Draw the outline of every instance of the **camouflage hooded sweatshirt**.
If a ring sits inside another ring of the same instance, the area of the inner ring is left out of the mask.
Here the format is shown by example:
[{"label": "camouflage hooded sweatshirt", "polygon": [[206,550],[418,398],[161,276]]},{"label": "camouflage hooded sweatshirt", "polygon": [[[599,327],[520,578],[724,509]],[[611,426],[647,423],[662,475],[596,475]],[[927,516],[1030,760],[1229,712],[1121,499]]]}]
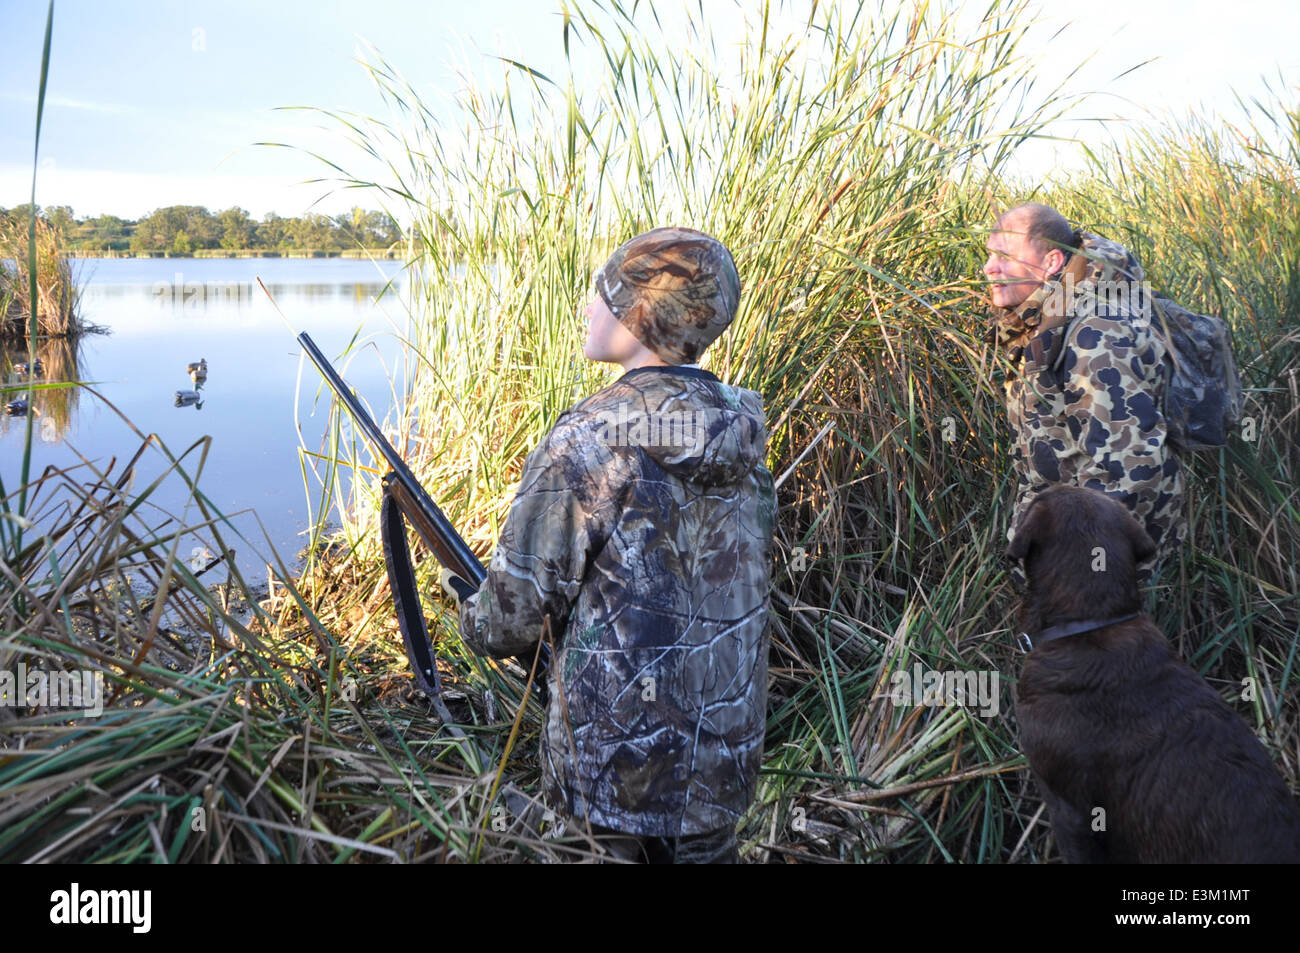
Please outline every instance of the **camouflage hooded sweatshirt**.
[{"label": "camouflage hooded sweatshirt", "polygon": [[1000,310],[995,328],[996,339],[1007,348],[1013,371],[1005,382],[1008,413],[1014,433],[1011,454],[1018,487],[1007,538],[1012,539],[1026,507],[1036,494],[1052,484],[1064,483],[1099,490],[1127,505],[1158,547],[1157,561],[1176,549],[1185,532],[1183,512],[1184,480],[1178,458],[1168,440],[1162,404],[1168,383],[1164,344],[1151,327],[1149,296],[1140,264],[1123,245],[1086,233],[1080,248],[1056,279],[1048,281],[1013,311]]},{"label": "camouflage hooded sweatshirt", "polygon": [[702,369],[679,367],[636,368],[564,414],[526,463],[521,483],[482,588],[460,605],[460,631],[474,650],[499,658],[532,650],[549,612],[557,645],[550,673],[550,702],[542,744],[543,782],[549,802],[571,816],[635,835],[673,837],[704,833],[735,824],[754,796],[766,721],[767,618],[774,511],[773,480],[765,465],[766,424],[760,394],[726,385]]}]

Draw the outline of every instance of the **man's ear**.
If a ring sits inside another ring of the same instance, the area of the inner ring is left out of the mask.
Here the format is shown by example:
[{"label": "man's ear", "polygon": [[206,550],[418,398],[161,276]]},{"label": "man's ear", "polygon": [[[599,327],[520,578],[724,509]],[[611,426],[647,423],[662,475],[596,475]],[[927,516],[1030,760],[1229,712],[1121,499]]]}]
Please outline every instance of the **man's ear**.
[{"label": "man's ear", "polygon": [[1027,555],[1029,548],[1043,529],[1042,523],[1048,518],[1046,507],[1040,505],[1037,496],[1029,505],[1022,517],[1020,522],[1006,551],[1006,555],[1013,560],[1023,560]]},{"label": "man's ear", "polygon": [[1067,263],[1067,253],[1058,247],[1053,247],[1048,251],[1044,257],[1042,267],[1046,276],[1050,278],[1055,276],[1059,276]]}]

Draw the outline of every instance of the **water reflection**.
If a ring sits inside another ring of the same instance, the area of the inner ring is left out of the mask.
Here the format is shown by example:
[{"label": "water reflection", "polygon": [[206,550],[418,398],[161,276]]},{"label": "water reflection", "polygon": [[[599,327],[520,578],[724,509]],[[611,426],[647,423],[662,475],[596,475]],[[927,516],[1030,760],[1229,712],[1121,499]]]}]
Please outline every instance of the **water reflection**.
[{"label": "water reflection", "polygon": [[29,368],[29,352],[26,342],[7,342],[0,359],[0,373],[5,384],[5,414],[0,419],[0,436],[13,427],[26,431],[25,421],[13,419],[33,414],[38,438],[51,443],[62,440],[75,416],[80,398],[80,388],[76,386],[52,387],[34,387],[38,384],[71,384],[79,380],[79,362],[82,338],[77,340],[62,337],[38,338],[36,363]]},{"label": "water reflection", "polygon": [[[248,306],[263,294],[255,282],[186,280],[181,274],[172,279],[155,281],[149,288],[149,296],[157,307],[181,310],[201,309],[210,305],[225,306]],[[298,283],[273,283],[263,280],[273,296],[285,295],[316,300],[347,299],[366,303],[384,293],[393,294],[393,289],[384,282],[359,282],[344,284]],[[138,285],[106,284],[94,287],[96,297],[106,299],[137,299],[141,295]]]},{"label": "water reflection", "polygon": [[197,390],[177,390],[174,395],[174,406],[178,408],[190,406],[194,406],[196,410],[201,410],[203,406],[203,400]]}]

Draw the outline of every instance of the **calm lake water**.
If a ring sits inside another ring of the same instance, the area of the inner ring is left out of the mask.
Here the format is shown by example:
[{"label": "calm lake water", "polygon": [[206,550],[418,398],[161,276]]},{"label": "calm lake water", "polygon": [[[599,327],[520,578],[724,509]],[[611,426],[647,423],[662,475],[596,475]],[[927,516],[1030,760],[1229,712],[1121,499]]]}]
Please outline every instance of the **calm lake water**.
[{"label": "calm lake water", "polygon": [[[307,331],[332,361],[356,338],[369,342],[335,366],[383,421],[401,387],[402,349],[395,335],[405,330],[406,313],[401,303],[401,263],[332,259],[86,259],[74,263],[84,283],[82,311],[88,321],[111,328],[110,334],[84,336],[75,352],[57,342],[42,342],[40,349],[46,377],[87,382],[144,433],[156,433],[177,457],[204,435],[213,439],[197,485],[249,540],[222,530],[249,582],[265,581],[269,550],[254,514],[240,511],[255,510],[280,555],[292,566],[311,516],[299,453],[300,437],[309,450],[319,450],[327,419],[329,393],[313,365],[304,358],[299,382],[300,347],[255,281],[259,276],[295,329]],[[32,476],[48,465],[73,466],[84,456],[103,468],[116,456],[119,469],[142,443],[112,408],[86,390],[36,391]],[[0,417],[0,477],[11,494],[20,482],[24,420]],[[188,495],[182,480],[172,475],[149,500],[179,519]],[[202,405],[174,406],[175,391],[193,389],[186,365],[206,358],[209,378],[200,390]],[[150,451],[139,467],[134,489],[143,490],[166,464],[160,453]],[[26,360],[26,350],[10,353],[0,366],[13,381],[12,363]],[[318,505],[319,485],[310,475],[311,511]],[[183,464],[194,475],[200,458],[195,452]],[[192,505],[185,521],[191,525],[203,519]],[[82,482],[92,482],[93,474],[84,468]]]}]

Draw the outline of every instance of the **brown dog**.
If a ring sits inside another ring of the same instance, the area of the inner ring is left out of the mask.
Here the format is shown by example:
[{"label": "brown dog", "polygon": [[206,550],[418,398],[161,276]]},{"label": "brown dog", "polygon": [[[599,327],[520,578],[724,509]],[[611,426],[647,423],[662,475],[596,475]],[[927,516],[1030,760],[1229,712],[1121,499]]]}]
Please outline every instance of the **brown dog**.
[{"label": "brown dog", "polygon": [[1028,585],[1021,621],[1032,647],[1023,667],[1016,698],[1022,748],[1044,794],[1058,843],[1068,862],[1189,863],[1300,862],[1300,810],[1258,739],[1208,684],[1175,655],[1161,632],[1141,610],[1136,565],[1155,551],[1151,540],[1123,505],[1096,491],[1059,485],[1040,494],[1026,512],[1007,554],[1024,562]]}]

